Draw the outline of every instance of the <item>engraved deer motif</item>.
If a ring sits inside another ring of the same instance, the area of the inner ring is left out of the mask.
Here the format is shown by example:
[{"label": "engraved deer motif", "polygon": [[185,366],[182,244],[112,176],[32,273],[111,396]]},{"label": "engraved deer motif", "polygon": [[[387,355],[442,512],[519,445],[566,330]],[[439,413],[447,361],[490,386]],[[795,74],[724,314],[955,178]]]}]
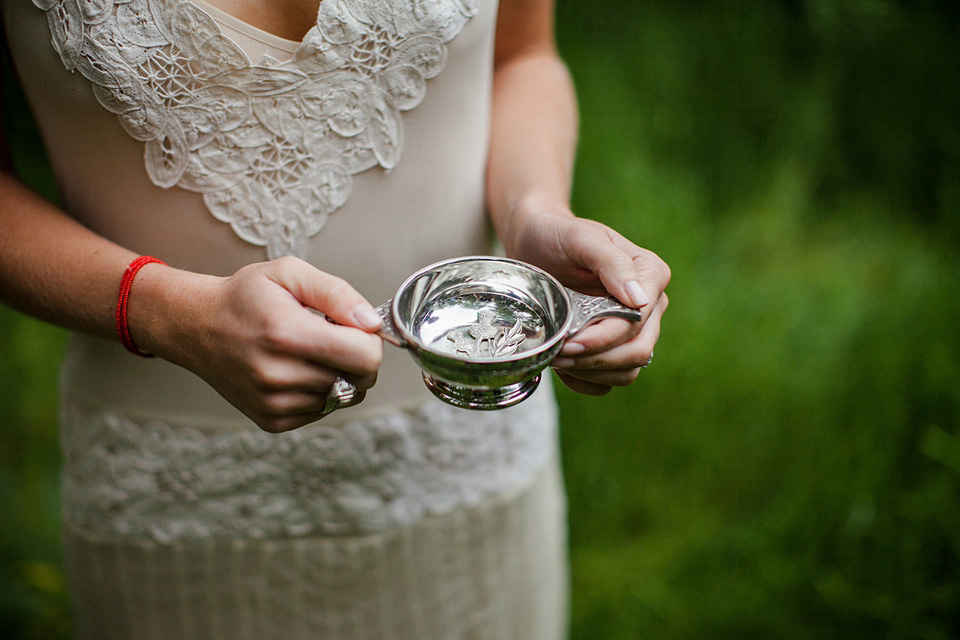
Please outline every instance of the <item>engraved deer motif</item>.
[{"label": "engraved deer motif", "polygon": [[447,339],[454,342],[454,352],[474,357],[511,355],[516,352],[526,336],[521,323],[517,321],[513,327],[509,329],[495,326],[496,315],[488,311],[478,311],[478,317],[477,322],[466,327],[454,330],[447,335]]}]

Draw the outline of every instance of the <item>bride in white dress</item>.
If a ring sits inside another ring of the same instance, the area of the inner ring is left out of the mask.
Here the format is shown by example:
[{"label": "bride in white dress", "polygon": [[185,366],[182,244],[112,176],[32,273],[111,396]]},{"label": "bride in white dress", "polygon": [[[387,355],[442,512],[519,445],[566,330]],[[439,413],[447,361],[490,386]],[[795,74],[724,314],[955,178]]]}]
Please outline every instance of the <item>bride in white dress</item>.
[{"label": "bride in white dress", "polygon": [[[554,364],[561,380],[576,391],[598,395],[634,380],[657,340],[670,271],[658,257],[599,224],[573,217],[568,206],[577,114],[569,78],[553,47],[551,0],[491,0],[322,0],[216,0],[2,0],[3,21],[14,64],[44,139],[62,197],[62,211],[29,192],[6,170],[0,177],[0,287],[4,302],[73,330],[61,372],[64,542],[78,638],[412,638],[561,639],[566,627],[565,528],[553,402],[548,385],[518,407],[484,414],[451,408],[430,397],[408,355],[382,345],[372,304],[387,300],[405,276],[438,259],[491,252],[487,221],[491,221],[507,255],[539,265],[572,287],[643,309],[644,323],[607,319],[578,334]],[[326,415],[330,387],[340,375],[368,394],[362,404]],[[117,302],[122,275],[139,254],[163,259],[142,265],[126,302]]]}]

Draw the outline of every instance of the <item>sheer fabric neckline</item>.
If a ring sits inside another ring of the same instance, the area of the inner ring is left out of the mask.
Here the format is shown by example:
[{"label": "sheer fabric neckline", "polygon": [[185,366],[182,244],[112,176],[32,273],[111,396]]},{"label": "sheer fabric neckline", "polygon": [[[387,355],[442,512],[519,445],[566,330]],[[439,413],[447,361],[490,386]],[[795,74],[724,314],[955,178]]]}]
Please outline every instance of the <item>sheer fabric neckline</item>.
[{"label": "sheer fabric neckline", "polygon": [[[249,23],[203,0],[189,0],[204,11],[210,14],[212,18],[222,26],[235,31],[249,38],[272,48],[283,51],[292,57],[301,45],[309,31],[299,40],[292,40],[277,35]],[[311,27],[312,30],[316,25],[316,20]]]}]

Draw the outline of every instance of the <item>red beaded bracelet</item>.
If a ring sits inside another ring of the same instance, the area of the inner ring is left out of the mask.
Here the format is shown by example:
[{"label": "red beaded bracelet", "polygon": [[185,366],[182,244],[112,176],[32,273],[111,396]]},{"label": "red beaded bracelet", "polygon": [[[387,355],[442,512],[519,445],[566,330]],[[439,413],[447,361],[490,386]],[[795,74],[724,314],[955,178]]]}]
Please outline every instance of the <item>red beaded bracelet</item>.
[{"label": "red beaded bracelet", "polygon": [[123,346],[132,353],[147,358],[151,358],[155,356],[138,348],[132,339],[128,323],[128,317],[127,308],[133,281],[140,269],[148,263],[157,263],[167,265],[163,260],[150,256],[140,256],[131,262],[125,271],[121,280],[116,313],[116,325]]}]

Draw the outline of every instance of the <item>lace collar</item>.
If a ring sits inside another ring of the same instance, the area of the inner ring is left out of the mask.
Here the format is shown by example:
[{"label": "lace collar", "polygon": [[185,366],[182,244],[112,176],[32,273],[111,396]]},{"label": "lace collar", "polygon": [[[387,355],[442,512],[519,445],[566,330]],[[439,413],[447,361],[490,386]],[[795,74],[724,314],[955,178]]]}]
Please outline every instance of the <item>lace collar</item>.
[{"label": "lace collar", "polygon": [[350,197],[353,175],[377,166],[389,171],[398,163],[403,145],[402,111],[414,109],[424,98],[427,80],[442,72],[446,58],[446,45],[476,13],[476,0],[322,0],[316,25],[305,36],[291,60],[281,62],[266,56],[253,64],[238,45],[222,34],[214,18],[189,0],[32,0],[47,15],[54,46],[68,70],[77,70],[90,81],[99,104],[116,115],[127,133],[144,144],[145,169],[154,184],[166,188],[176,186],[202,194],[206,206],[216,218],[229,224],[244,241],[266,247],[269,258],[306,253],[308,239],[321,230],[330,215]]}]

